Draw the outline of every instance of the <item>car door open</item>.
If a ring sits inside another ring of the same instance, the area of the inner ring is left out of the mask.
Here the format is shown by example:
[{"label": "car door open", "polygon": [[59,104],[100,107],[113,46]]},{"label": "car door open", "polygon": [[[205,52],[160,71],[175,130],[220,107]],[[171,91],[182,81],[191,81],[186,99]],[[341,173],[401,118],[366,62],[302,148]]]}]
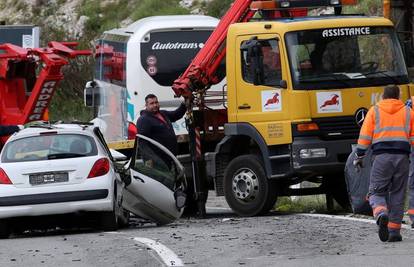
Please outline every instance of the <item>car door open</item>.
[{"label": "car door open", "polygon": [[167,149],[157,142],[147,137],[138,134],[135,141],[135,149],[130,161],[126,166],[123,174],[124,178],[125,187],[123,191],[123,199],[122,204],[124,208],[141,217],[155,222],[158,224],[166,224],[172,222],[180,217],[184,208],[186,183],[183,166],[179,162],[175,156]]}]

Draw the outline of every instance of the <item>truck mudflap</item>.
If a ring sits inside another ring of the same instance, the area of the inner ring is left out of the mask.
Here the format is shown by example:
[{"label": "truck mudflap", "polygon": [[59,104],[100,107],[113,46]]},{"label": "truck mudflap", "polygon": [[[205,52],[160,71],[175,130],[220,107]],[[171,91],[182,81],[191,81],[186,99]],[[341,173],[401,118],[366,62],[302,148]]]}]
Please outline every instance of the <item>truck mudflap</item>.
[{"label": "truck mudflap", "polygon": [[367,196],[369,188],[369,182],[371,169],[372,153],[370,149],[367,152],[365,157],[363,161],[363,168],[357,170],[352,161],[356,158],[355,149],[354,149],[348,158],[345,167],[344,171],[348,194],[352,209],[355,214],[371,214],[372,210],[367,199]]}]

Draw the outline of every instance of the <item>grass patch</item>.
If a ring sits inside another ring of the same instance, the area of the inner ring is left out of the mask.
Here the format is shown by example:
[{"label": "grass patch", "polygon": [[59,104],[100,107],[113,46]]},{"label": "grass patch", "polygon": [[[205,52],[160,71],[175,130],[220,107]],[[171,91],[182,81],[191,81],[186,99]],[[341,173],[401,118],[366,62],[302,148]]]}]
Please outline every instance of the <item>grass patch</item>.
[{"label": "grass patch", "polygon": [[328,212],[326,204],[326,199],[325,195],[312,195],[310,196],[284,197],[279,197],[275,206],[275,210],[279,212],[307,213],[336,213],[345,212],[334,200],[334,209]]}]

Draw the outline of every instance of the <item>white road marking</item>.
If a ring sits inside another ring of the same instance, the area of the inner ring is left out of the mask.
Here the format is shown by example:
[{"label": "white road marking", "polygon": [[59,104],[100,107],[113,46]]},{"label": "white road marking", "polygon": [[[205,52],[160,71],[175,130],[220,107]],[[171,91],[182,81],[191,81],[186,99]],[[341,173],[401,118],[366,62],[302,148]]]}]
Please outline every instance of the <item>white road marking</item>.
[{"label": "white road marking", "polygon": [[[297,215],[313,217],[326,218],[337,219],[353,221],[369,223],[374,224],[376,224],[376,221],[373,219],[365,219],[352,217],[346,216],[335,215],[319,214],[314,214],[300,213],[298,214],[291,214],[293,215]],[[402,224],[402,228],[410,230],[414,230],[408,225]]]},{"label": "white road marking", "polygon": [[135,237],[134,240],[143,244],[155,251],[159,256],[165,264],[167,266],[184,266],[183,262],[182,261],[172,250],[160,243],[151,239],[147,238]]},{"label": "white road marking", "polygon": [[232,212],[231,208],[221,207],[206,207],[207,210],[222,210]]}]

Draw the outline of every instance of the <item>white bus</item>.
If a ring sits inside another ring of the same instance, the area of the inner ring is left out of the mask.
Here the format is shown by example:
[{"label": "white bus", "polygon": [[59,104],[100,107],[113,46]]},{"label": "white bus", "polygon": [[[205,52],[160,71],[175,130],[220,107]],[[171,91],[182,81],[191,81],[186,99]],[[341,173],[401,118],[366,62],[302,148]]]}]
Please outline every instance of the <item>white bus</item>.
[{"label": "white bus", "polygon": [[[142,19],[124,28],[115,29],[104,32],[96,47],[96,64],[94,81],[88,82],[85,89],[85,102],[87,106],[95,106],[97,115],[93,122],[99,126],[110,146],[115,149],[131,148],[132,144],[126,140],[135,138],[133,130],[141,111],[145,104],[144,97],[151,93],[157,95],[162,109],[171,110],[177,108],[182,100],[175,98],[171,85],[187,67],[218,24],[219,20],[208,16],[192,15],[180,15],[178,16],[155,16]],[[208,107],[215,109],[222,109],[225,84],[225,78],[220,83],[211,88],[208,93],[213,97],[209,102]],[[182,137],[187,133],[184,118],[173,124],[176,134]],[[223,63],[223,78],[225,72]],[[180,137],[178,141],[186,139]]]}]

